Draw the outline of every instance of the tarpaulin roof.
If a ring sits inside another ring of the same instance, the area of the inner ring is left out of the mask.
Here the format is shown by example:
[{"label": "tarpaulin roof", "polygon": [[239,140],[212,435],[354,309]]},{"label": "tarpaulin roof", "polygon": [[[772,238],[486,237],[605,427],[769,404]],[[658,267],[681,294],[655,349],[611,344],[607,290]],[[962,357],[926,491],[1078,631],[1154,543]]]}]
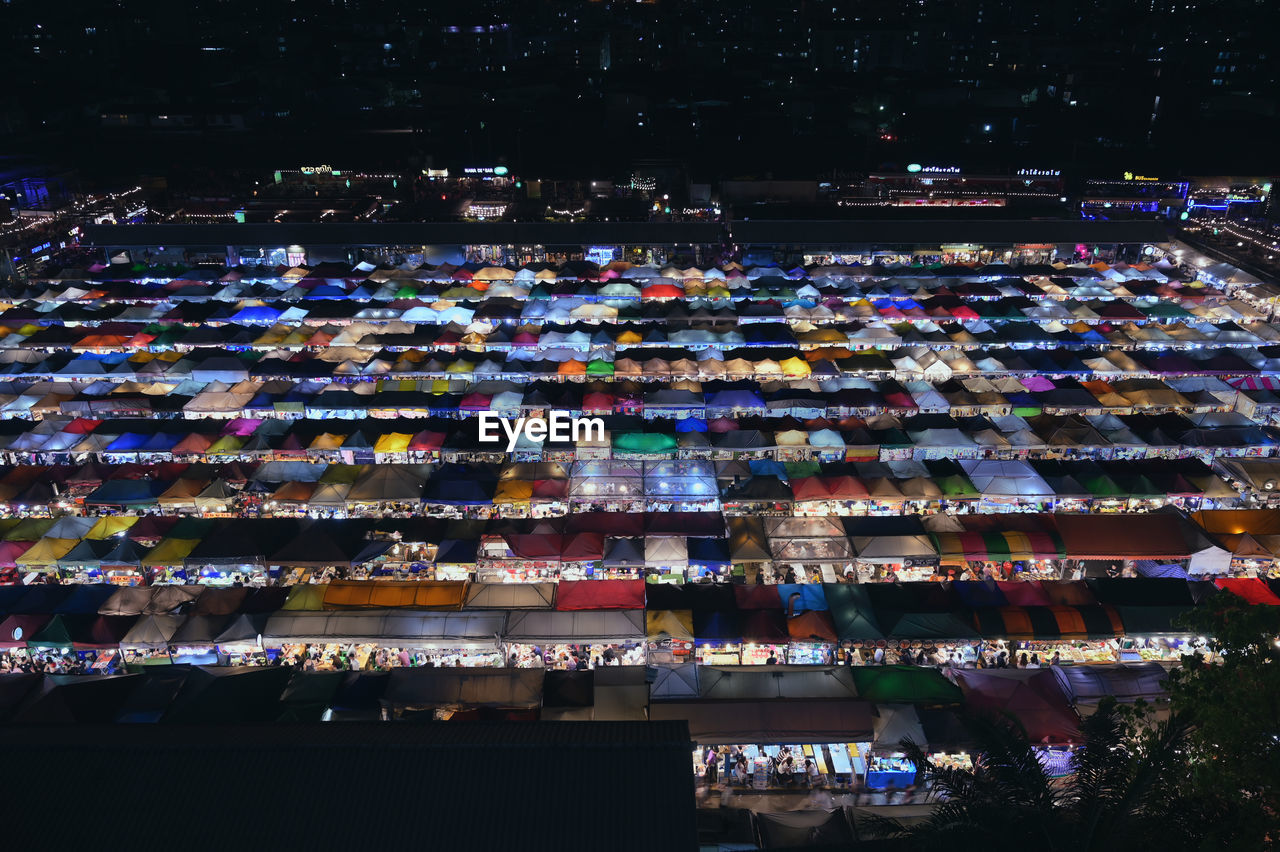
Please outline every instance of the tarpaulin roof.
[{"label": "tarpaulin roof", "polygon": [[500,609],[504,610],[547,609],[553,608],[557,583],[469,583],[467,591],[466,609]]},{"label": "tarpaulin roof", "polygon": [[578,612],[544,611],[525,611],[510,613],[503,638],[506,642],[532,644],[555,643],[616,643],[642,640],[645,636],[645,614],[637,611]]},{"label": "tarpaulin roof", "polygon": [[762,700],[847,699],[859,697],[847,667],[812,667],[779,669],[748,665],[744,666],[702,666],[698,674],[700,698],[711,700]]},{"label": "tarpaulin roof", "polygon": [[542,698],[543,670],[511,669],[460,668],[452,669],[396,668],[391,671],[383,700],[395,705],[415,707],[497,707],[520,708],[540,706]]},{"label": "tarpaulin roof", "polygon": [[281,612],[269,617],[262,633],[264,644],[273,647],[287,644],[377,641],[385,645],[403,645],[414,648],[436,647],[453,648],[467,646],[496,647],[505,620],[502,613],[390,612],[373,610],[369,612]]},{"label": "tarpaulin roof", "polygon": [[1079,740],[1079,719],[1070,708],[1070,700],[1052,667],[1038,670],[951,670],[950,675],[963,690],[965,706],[974,712],[1010,713],[1023,725],[1032,741],[1048,739],[1051,743]]},{"label": "tarpaulin roof", "polygon": [[1085,666],[1051,667],[1072,704],[1093,704],[1105,697],[1115,697],[1118,701],[1127,703],[1142,700],[1152,703],[1168,698],[1168,692],[1164,685],[1169,673],[1158,662],[1090,665]]},{"label": "tarpaulin roof", "polygon": [[1068,557],[1082,559],[1175,558],[1187,558],[1194,552],[1184,536],[1183,522],[1179,516],[1162,513],[1124,515],[1072,514],[1059,514],[1055,516],[1055,522],[1062,536]]}]

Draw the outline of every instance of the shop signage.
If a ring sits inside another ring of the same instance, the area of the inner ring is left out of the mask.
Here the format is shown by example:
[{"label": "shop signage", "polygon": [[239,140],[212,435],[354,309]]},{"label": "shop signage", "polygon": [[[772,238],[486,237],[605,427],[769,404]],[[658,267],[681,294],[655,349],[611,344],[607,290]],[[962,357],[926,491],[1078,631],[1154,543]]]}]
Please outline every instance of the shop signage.
[{"label": "shop signage", "polygon": [[494,412],[485,411],[478,414],[478,440],[482,443],[501,443],[505,434],[507,444],[505,452],[513,452],[521,434],[534,443],[549,440],[555,442],[572,441],[576,443],[588,440],[603,441],[605,434],[604,419],[597,417],[585,418],[575,417],[564,411],[551,411],[548,417],[522,417],[514,419],[503,418]]},{"label": "shop signage", "polygon": [[464,167],[463,173],[467,175],[480,176],[504,176],[508,174],[508,168],[504,166],[496,166],[494,167]]},{"label": "shop signage", "polygon": [[1061,171],[1054,169],[1020,169],[1017,173],[1018,176],[1029,177],[1056,177],[1061,176]]},{"label": "shop signage", "polygon": [[302,166],[300,169],[301,173],[306,175],[315,174],[329,174],[333,172],[331,165],[320,165],[318,166]]},{"label": "shop signage", "polygon": [[1129,181],[1158,181],[1158,177],[1153,177],[1134,174],[1133,172],[1127,171],[1124,174],[1124,180]]}]

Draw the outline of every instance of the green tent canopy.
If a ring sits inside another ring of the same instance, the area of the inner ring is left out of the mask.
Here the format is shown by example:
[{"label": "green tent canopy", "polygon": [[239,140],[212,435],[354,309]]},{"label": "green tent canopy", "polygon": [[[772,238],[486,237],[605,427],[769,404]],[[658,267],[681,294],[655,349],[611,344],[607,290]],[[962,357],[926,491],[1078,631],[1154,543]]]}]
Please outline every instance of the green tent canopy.
[{"label": "green tent canopy", "polygon": [[970,615],[953,612],[907,612],[898,614],[895,618],[885,611],[881,617],[888,630],[889,638],[913,640],[919,639],[946,640],[977,639],[979,635]]},{"label": "green tent canopy", "polygon": [[827,583],[823,587],[837,635],[841,641],[852,640],[883,639],[884,635],[879,625],[865,589],[858,585],[845,583]]},{"label": "green tent canopy", "polygon": [[934,668],[894,665],[855,667],[850,669],[860,699],[880,703],[912,703],[929,704],[962,702],[962,691]]},{"label": "green tent canopy", "polygon": [[631,433],[613,434],[612,439],[613,450],[621,452],[643,454],[657,454],[673,452],[677,449],[677,442],[673,435],[653,433]]}]

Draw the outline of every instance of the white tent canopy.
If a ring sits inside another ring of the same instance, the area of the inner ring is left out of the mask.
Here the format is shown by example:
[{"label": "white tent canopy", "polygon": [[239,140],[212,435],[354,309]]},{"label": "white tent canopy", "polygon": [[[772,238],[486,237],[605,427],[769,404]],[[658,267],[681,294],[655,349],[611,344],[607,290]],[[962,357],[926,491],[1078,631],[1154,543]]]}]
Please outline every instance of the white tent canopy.
[{"label": "white tent canopy", "polygon": [[872,741],[872,749],[876,751],[899,752],[902,739],[908,739],[923,748],[928,744],[914,705],[908,704],[876,704],[877,715],[874,720],[874,737]]},{"label": "white tent canopy", "polygon": [[278,647],[284,644],[316,644],[376,641],[384,645],[404,645],[414,648],[496,648],[505,618],[501,612],[458,613],[374,611],[366,612],[316,612],[280,611],[269,617],[262,635],[264,647]]}]

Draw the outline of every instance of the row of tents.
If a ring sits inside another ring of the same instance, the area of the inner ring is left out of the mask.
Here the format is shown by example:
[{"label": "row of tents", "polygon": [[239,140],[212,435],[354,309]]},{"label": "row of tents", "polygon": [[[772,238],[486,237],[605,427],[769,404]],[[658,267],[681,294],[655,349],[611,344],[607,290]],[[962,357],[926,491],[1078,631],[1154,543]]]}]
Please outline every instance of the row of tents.
[{"label": "row of tents", "polygon": [[[547,514],[561,515],[574,506],[658,504],[681,508],[723,509],[734,515],[767,510],[771,514],[853,513],[854,506],[977,505],[983,500],[1065,511],[1082,511],[1094,506],[1145,508],[1166,504],[1230,507],[1241,502],[1241,493],[1199,459],[1072,460],[943,458],[853,462],[663,459],[659,452],[653,461],[601,459],[568,463],[553,462],[352,464],[322,461],[89,463],[0,467],[0,502],[15,513],[58,515],[73,506],[88,516],[122,511],[209,515],[252,507],[269,516],[311,511],[338,515],[386,507],[448,511],[498,508],[500,514],[520,514],[540,505]],[[636,434],[629,447],[655,447],[655,434]]]},{"label": "row of tents", "polygon": [[693,740],[706,745],[868,742],[874,750],[894,752],[904,736],[935,751],[962,751],[970,744],[950,710],[1011,712],[1022,721],[1033,739],[1059,743],[1078,741],[1080,716],[1089,714],[1104,697],[1158,704],[1166,699],[1163,669],[1155,663],[1012,671],[951,671],[898,667],[773,671],[741,667],[658,667],[650,684],[643,668],[607,668],[574,672],[508,669],[396,669],[389,672],[301,672],[286,668],[170,666],[114,676],[7,675],[0,678],[0,720],[10,723],[143,723],[256,722],[376,719],[409,711],[448,710],[454,719],[483,718],[616,721],[687,720]]},{"label": "row of tents", "polygon": [[[1032,514],[830,517],[725,516],[718,512],[582,512],[546,519],[353,518],[338,520],[283,518],[210,518],[122,515],[0,519],[0,565],[29,572],[122,566],[197,570],[213,566],[313,568],[419,564],[474,566],[481,562],[595,563],[606,569],[684,568],[691,564],[717,568],[764,562],[833,566],[838,575],[855,562],[963,565],[968,562],[1084,561],[1089,574],[1133,560],[1149,576],[1227,575],[1234,559],[1257,560],[1269,566],[1280,545],[1274,510],[1197,511],[1194,522],[1174,510],[1137,514]],[[402,544],[429,547],[397,559]]]},{"label": "row of tents", "polygon": [[[711,460],[842,461],[1039,457],[1139,458],[1154,455],[1164,458],[1270,455],[1280,441],[1280,432],[1234,411],[1113,413],[1053,413],[1024,407],[1019,413],[990,414],[935,411],[930,413],[822,416],[822,409],[765,414],[760,394],[743,390],[719,393],[716,398],[743,406],[735,415],[710,416],[686,402],[685,417],[650,417],[637,414],[558,414],[565,422],[561,434],[531,436],[521,428],[512,447],[494,416],[457,418],[399,409],[397,418],[377,418],[380,407],[344,409],[352,415],[373,413],[375,417],[318,420],[245,417],[207,420],[133,417],[98,411],[79,417],[52,415],[35,424],[25,419],[0,420],[0,450],[11,462],[91,460],[107,464],[179,461],[341,461],[349,464],[447,461],[541,460],[678,458]],[[495,416],[518,428],[520,417],[545,417],[540,409]],[[778,403],[804,407],[816,401],[794,395]],[[570,424],[569,417],[593,418]]]},{"label": "row of tents", "polygon": [[559,345],[537,341],[516,350],[467,349],[428,341],[406,340],[391,348],[332,347],[315,352],[281,346],[228,352],[208,344],[190,350],[131,351],[126,344],[102,345],[100,351],[46,351],[14,348],[0,353],[0,367],[11,382],[101,383],[101,395],[128,383],[136,393],[153,384],[187,385],[186,395],[194,395],[215,384],[227,385],[275,380],[328,381],[359,385],[379,380],[430,379],[476,381],[500,379],[513,374],[552,375],[558,380],[625,379],[644,382],[679,379],[694,381],[747,379],[824,381],[851,377],[941,380],[1042,374],[1049,388],[1022,388],[1031,391],[1054,388],[1054,376],[1104,380],[1194,377],[1267,377],[1280,372],[1277,346],[1242,332],[1228,336],[1231,342],[1164,346],[1162,340],[1149,340],[1127,349],[1114,348],[1104,339],[1084,345],[1029,325],[1012,327],[992,341],[967,347],[938,346],[924,339],[908,344],[875,338],[882,346],[841,338],[802,350],[785,339],[791,335],[784,325],[760,325],[758,331],[781,330],[778,334],[753,334],[758,343],[720,342],[725,335],[709,331],[694,331],[679,341],[659,341],[652,347],[620,349],[611,344]]},{"label": "row of tents", "polygon": [[906,316],[881,318],[856,305],[840,308],[791,306],[778,311],[764,303],[747,314],[722,308],[689,311],[668,307],[658,316],[629,319],[613,316],[588,317],[582,307],[553,306],[543,317],[488,317],[485,312],[451,308],[449,322],[416,322],[408,312],[395,320],[282,318],[266,327],[192,317],[183,322],[99,321],[69,324],[1,324],[0,349],[11,355],[102,352],[115,349],[135,354],[170,351],[188,352],[205,347],[232,347],[242,351],[297,350],[372,352],[409,346],[461,347],[497,351],[516,351],[535,346],[572,349],[611,348],[621,353],[642,353],[654,347],[689,345],[725,348],[762,346],[888,348],[919,345],[965,350],[1052,341],[1072,349],[1109,344],[1130,349],[1160,343],[1169,348],[1269,346],[1277,335],[1261,321],[1266,315],[1237,303],[1200,310],[1200,316],[1188,315],[1175,320],[1141,322],[1131,317],[1091,317],[1092,310],[1059,306],[1038,311],[1042,316],[977,317],[964,321]]},{"label": "row of tents", "polygon": [[437,581],[407,582],[349,581],[254,589],[170,585],[118,588],[103,584],[0,587],[0,649],[159,650],[179,648],[244,646],[278,648],[284,645],[373,643],[388,647],[499,650],[508,644],[623,644],[667,640],[695,643],[793,643],[880,642],[1069,641],[1189,635],[1178,619],[1222,588],[1253,604],[1280,605],[1280,584],[1259,580],[1100,579],[1083,581],[1024,581],[931,583],[678,586],[623,580],[565,581],[558,583],[501,584]]}]

